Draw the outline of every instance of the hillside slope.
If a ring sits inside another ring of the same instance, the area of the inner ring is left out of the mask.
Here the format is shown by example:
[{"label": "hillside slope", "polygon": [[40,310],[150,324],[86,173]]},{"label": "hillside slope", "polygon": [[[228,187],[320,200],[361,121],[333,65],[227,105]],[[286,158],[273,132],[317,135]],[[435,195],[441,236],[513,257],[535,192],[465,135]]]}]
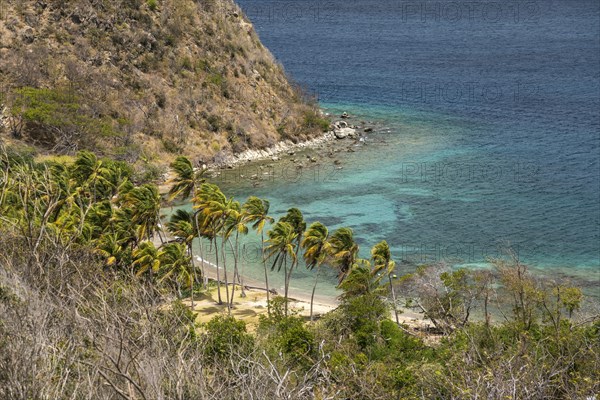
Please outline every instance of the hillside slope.
[{"label": "hillside slope", "polygon": [[1,137],[6,141],[23,141],[44,152],[71,154],[83,148],[128,161],[164,161],[176,154],[186,154],[196,160],[217,161],[228,153],[269,146],[283,139],[302,140],[319,132],[326,126],[314,105],[310,105],[288,80],[282,68],[260,42],[252,26],[232,0],[79,0],[61,1],[39,0],[0,0],[0,83]]}]

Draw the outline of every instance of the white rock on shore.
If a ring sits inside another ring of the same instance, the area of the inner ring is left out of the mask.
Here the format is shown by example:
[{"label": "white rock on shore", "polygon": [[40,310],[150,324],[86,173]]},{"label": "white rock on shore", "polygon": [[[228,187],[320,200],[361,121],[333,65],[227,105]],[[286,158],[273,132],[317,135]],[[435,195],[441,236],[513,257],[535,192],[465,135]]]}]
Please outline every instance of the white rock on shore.
[{"label": "white rock on shore", "polygon": [[335,137],[338,139],[352,138],[356,138],[357,134],[355,129],[351,128],[342,128],[334,131]]},{"label": "white rock on shore", "polygon": [[265,149],[249,149],[237,155],[229,155],[221,165],[232,166],[261,159],[278,158],[278,154],[287,153],[295,150],[316,147],[332,140],[336,137],[334,132],[329,132],[321,136],[314,138],[304,142],[294,143],[288,140],[276,143],[275,145]]},{"label": "white rock on shore", "polygon": [[333,124],[333,133],[337,139],[344,139],[349,138],[354,139],[358,137],[356,129],[349,127],[347,121],[339,121]]}]

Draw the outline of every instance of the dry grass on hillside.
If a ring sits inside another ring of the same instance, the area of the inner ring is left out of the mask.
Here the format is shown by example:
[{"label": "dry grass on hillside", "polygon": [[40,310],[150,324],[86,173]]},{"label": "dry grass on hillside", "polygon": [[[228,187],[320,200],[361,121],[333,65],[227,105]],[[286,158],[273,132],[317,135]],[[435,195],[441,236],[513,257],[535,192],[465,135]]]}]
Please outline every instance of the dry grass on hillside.
[{"label": "dry grass on hillside", "polygon": [[262,45],[252,26],[236,4],[228,0],[117,0],[113,1],[83,0],[62,1],[0,0],[3,5],[0,22],[0,101],[5,106],[0,119],[0,132],[6,140],[23,141],[47,152],[69,154],[85,147],[127,161],[163,162],[182,152],[195,160],[214,161],[228,153],[269,146],[282,139],[301,140],[321,130],[317,112],[289,82],[282,68]]}]

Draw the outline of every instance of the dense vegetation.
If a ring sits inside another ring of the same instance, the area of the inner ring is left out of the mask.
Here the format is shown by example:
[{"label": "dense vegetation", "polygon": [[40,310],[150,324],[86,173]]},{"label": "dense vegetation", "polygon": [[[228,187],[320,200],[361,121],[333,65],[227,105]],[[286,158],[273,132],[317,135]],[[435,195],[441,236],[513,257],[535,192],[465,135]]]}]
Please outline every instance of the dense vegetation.
[{"label": "dense vegetation", "polygon": [[[0,399],[92,398],[97,399],[464,399],[468,398],[513,399],[592,399],[600,390],[600,323],[597,316],[586,317],[579,311],[584,299],[580,290],[565,284],[537,279],[515,257],[496,261],[494,271],[452,270],[440,265],[419,267],[414,273],[396,278],[394,259],[385,241],[374,246],[369,260],[361,259],[351,228],[341,228],[331,232],[321,222],[306,223],[300,210],[293,208],[276,222],[269,215],[269,202],[252,196],[244,204],[225,196],[217,186],[205,181],[204,171],[195,169],[187,158],[179,157],[171,164],[174,174],[167,199],[162,199],[156,186],[138,181],[127,164],[81,151],[70,165],[54,161],[36,162],[31,156],[3,146],[0,152],[0,316]],[[198,324],[193,311],[181,299],[216,288],[220,301],[231,306],[239,280],[237,242],[251,228],[264,236],[264,267],[285,274],[285,296],[273,297],[254,332],[224,311],[206,324]],[[304,264],[318,276],[325,265],[337,270],[342,294],[338,309],[309,322],[288,308],[287,293],[293,270]],[[420,309],[432,322],[436,335],[426,336],[394,321],[402,306]],[[193,248],[212,246],[225,275],[209,283],[191,253]],[[193,211],[177,211],[164,223],[159,212],[164,201],[174,198],[191,199]],[[233,250],[234,257],[224,257],[226,247]]]},{"label": "dense vegetation", "polygon": [[228,154],[240,152],[248,148],[262,148],[286,139],[294,141],[302,140],[328,127],[313,104],[300,90],[290,83],[282,68],[260,42],[252,26],[232,0],[119,0],[109,1],[87,0],[52,1],[22,0],[1,0],[0,8],[0,130],[14,142],[23,142],[53,154],[73,154],[82,148],[132,163],[155,163],[171,159],[177,154],[193,155],[193,161],[219,162]]}]

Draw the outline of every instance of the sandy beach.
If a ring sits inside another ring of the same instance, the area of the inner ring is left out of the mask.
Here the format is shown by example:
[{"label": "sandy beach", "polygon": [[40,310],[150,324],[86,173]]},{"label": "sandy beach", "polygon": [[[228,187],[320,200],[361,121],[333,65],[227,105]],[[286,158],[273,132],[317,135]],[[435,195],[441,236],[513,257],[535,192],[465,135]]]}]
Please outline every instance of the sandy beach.
[{"label": "sandy beach", "polygon": [[[246,277],[242,279],[245,287],[245,297],[242,297],[241,285],[236,284],[231,315],[245,321],[251,330],[255,328],[258,322],[258,316],[267,313],[267,295],[264,282]],[[221,297],[224,304],[218,304],[217,290],[214,284],[217,279],[217,266],[205,259],[204,264],[204,270],[207,278],[213,282],[213,287],[207,293],[203,293],[199,298],[194,299],[194,305],[193,310],[198,313],[198,323],[206,322],[219,313],[228,314],[227,305],[225,304],[226,292],[221,267]],[[311,294],[294,288],[289,288],[290,308],[295,313],[308,319],[310,315],[310,300]],[[422,315],[408,310],[399,310],[399,322],[416,333],[426,331],[431,325]],[[340,305],[338,299],[334,297],[315,294],[313,308],[313,315],[315,319],[335,309]],[[195,254],[196,267],[201,270],[202,259]],[[191,298],[187,298],[183,302],[191,307]],[[233,270],[229,270],[228,280],[232,281]],[[230,293],[233,285],[230,281],[229,288]],[[389,318],[395,319],[392,311]],[[271,293],[271,298],[277,296]],[[283,295],[279,291],[276,295]]]}]

